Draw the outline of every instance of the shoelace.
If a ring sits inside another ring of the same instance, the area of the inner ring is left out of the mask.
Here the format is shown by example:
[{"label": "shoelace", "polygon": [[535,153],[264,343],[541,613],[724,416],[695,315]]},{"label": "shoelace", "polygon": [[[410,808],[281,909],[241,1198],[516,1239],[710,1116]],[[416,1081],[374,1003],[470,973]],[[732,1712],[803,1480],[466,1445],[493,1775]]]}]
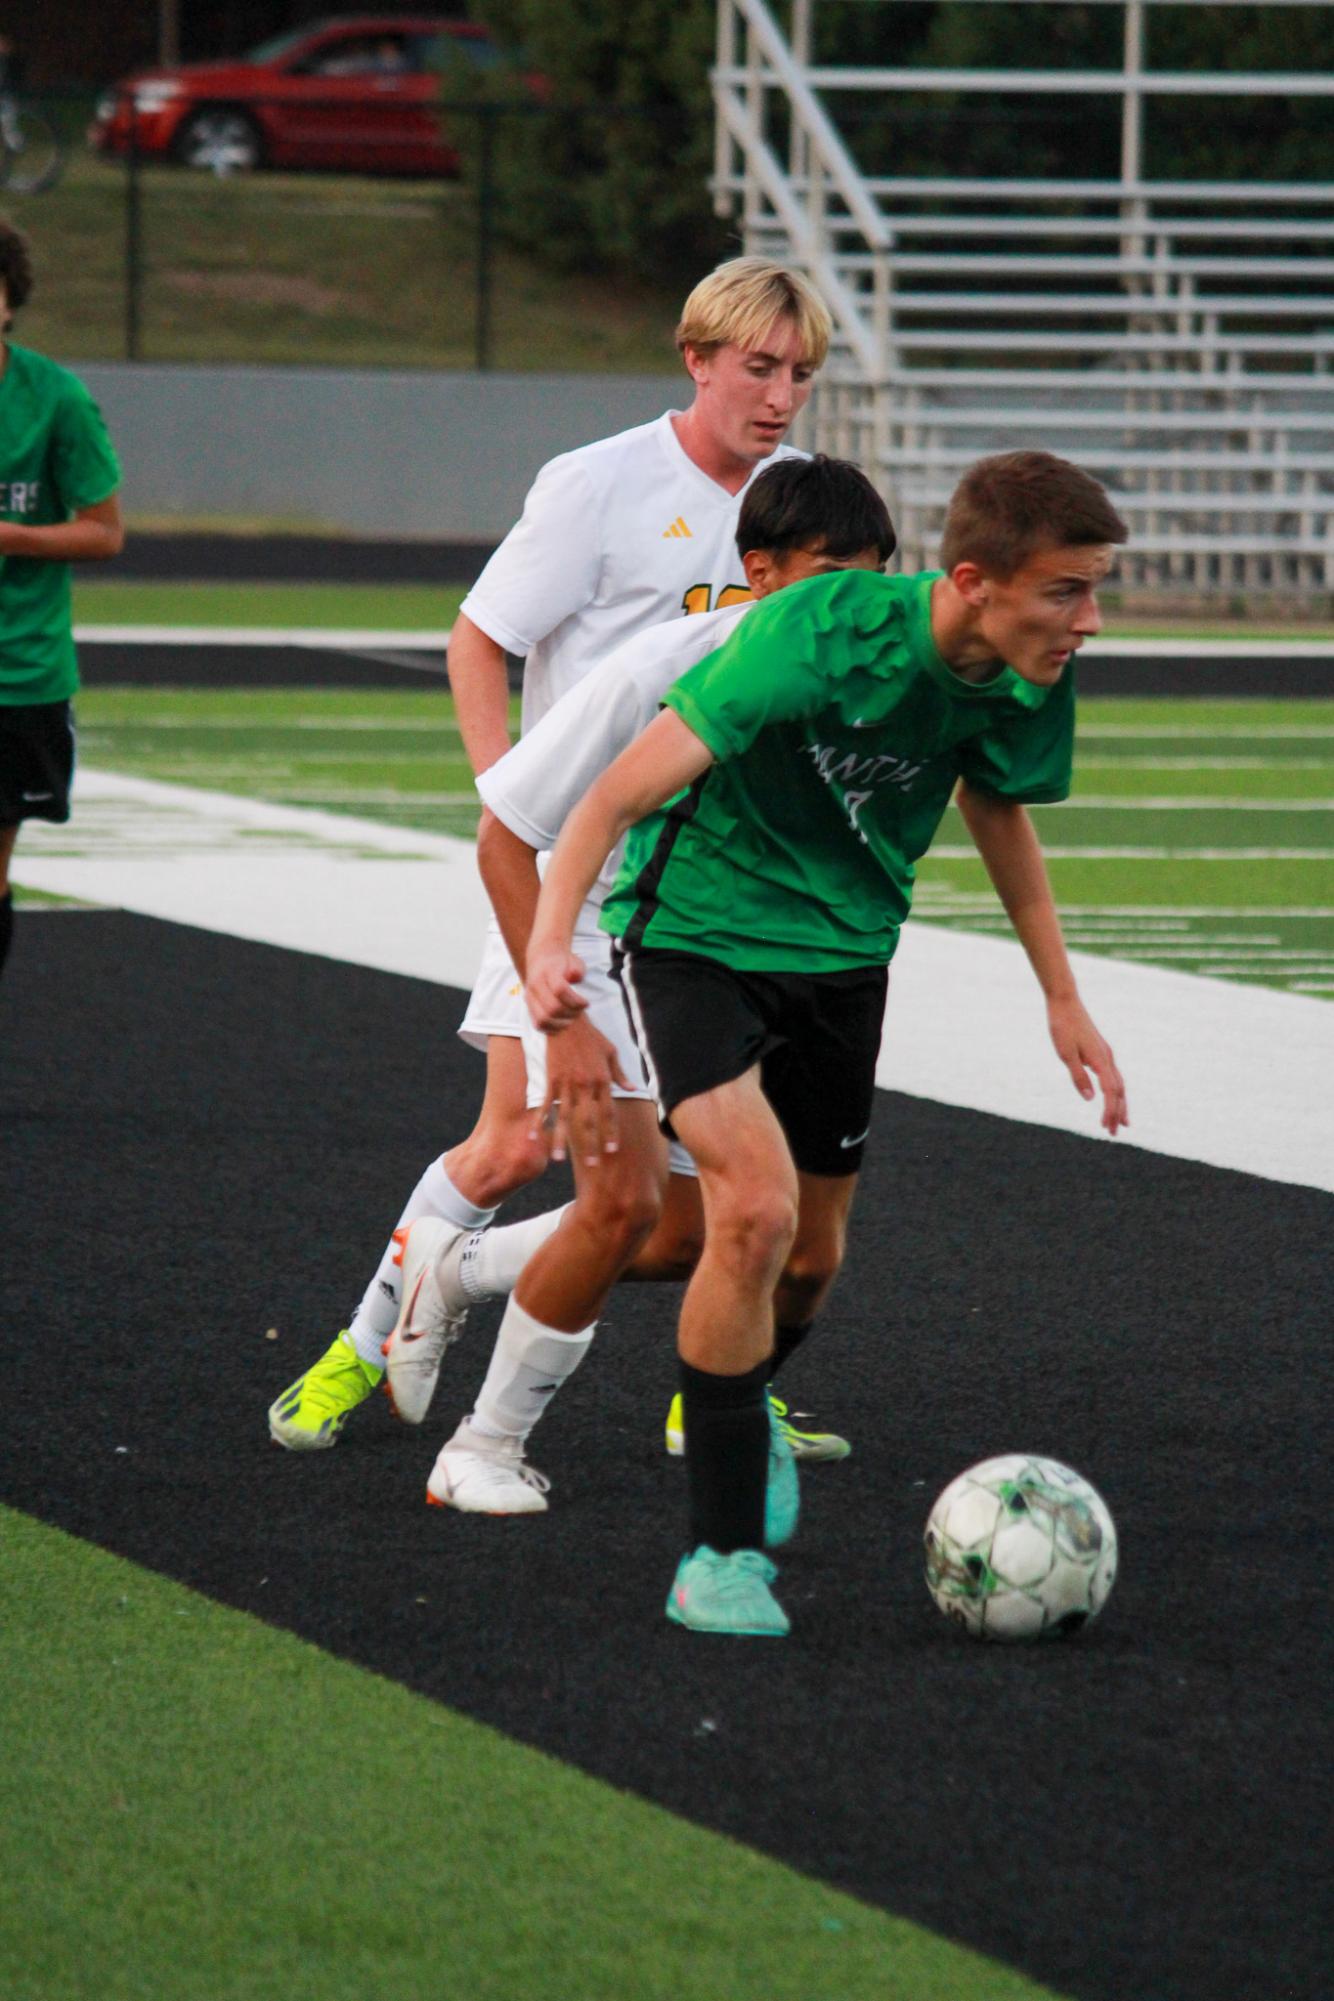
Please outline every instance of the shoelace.
[{"label": "shoelace", "polygon": [[503,1448],[496,1452],[481,1451],[473,1447],[464,1448],[479,1462],[478,1475],[491,1485],[503,1484],[504,1477],[517,1477],[537,1492],[544,1494],[550,1491],[550,1480],[522,1457],[506,1452]]},{"label": "shoelace", "polygon": [[772,1582],[777,1575],[776,1567],[761,1552],[742,1549],[720,1563],[714,1572],[715,1585],[723,1595],[733,1595],[749,1589],[749,1579],[758,1578],[766,1584]]}]

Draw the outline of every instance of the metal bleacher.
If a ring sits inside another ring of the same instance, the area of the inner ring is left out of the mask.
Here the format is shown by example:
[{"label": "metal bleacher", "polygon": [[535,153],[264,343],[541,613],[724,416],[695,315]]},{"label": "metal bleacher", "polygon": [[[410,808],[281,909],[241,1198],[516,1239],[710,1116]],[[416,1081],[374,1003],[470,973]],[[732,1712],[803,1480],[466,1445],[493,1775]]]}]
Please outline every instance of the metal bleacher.
[{"label": "metal bleacher", "polygon": [[[1158,98],[1194,97],[1214,115],[1243,116],[1248,99],[1277,96],[1334,100],[1334,77],[1320,72],[1153,72],[1145,66],[1145,10],[1156,0],[1101,0],[1124,12],[1123,63],[1119,70],[967,70],[816,67],[811,61],[813,0],[793,0],[785,33],[763,0],[720,0],[715,91],[717,130],[714,188],[719,211],[737,216],[747,249],[785,257],[810,272],[832,307],[837,333],[812,411],[809,441],[874,467],[895,511],[905,568],[933,562],[944,503],[960,468],[984,453],[1035,444],[1077,459],[1107,483],[1133,532],[1119,572],[1127,596],[1324,601],[1334,592],[1334,185],[1323,182],[1150,181],[1142,171],[1146,112]],[[862,173],[830,109],[861,91],[883,108],[924,93],[1121,98],[1120,174],[1076,180],[874,177]]]}]

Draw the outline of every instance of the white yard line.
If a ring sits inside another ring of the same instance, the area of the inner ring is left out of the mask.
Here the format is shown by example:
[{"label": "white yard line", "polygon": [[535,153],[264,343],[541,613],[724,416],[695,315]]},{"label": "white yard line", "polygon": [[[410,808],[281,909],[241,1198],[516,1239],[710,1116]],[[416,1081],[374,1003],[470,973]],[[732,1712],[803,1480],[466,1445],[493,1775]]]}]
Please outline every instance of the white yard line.
[{"label": "white yard line", "polygon": [[1249,723],[1236,724],[1124,722],[1105,721],[1082,710],[1079,725],[1080,736],[1086,739],[1122,740],[1127,739],[1165,739],[1176,741],[1237,739],[1249,741],[1304,740],[1334,737],[1334,725],[1321,723],[1260,725]]},{"label": "white yard line", "polygon": [[142,624],[79,624],[74,627],[75,642],[214,647],[271,647],[289,645],[300,648],[335,651],[381,650],[391,648],[416,652],[443,651],[448,645],[451,628],[401,630],[275,626],[265,627]]},{"label": "white yard line", "polygon": [[[1092,860],[1217,861],[1221,862],[1290,860],[1301,861],[1334,861],[1334,848],[1296,847],[1222,847],[1061,845],[1043,840],[1043,853],[1048,860]],[[933,856],[949,860],[978,860],[976,847],[964,844],[938,843],[931,848]]]},{"label": "white yard line", "polygon": [[[336,814],[282,806],[84,768],[77,780],[74,821],[65,829],[30,824],[14,860],[21,885],[465,989],[474,977],[487,915],[472,843]],[[1115,1047],[1130,1088],[1131,1146],[1334,1191],[1334,1142],[1324,1096],[1313,1084],[1334,1061],[1334,1008],[1314,997],[1252,988],[1078,952],[1073,957],[1088,1004]],[[1013,942],[923,922],[909,925],[893,970],[892,997],[877,1081],[912,1095],[1077,1133],[1100,1145],[1095,1111],[1079,1099],[1047,1043],[1044,1011],[1022,952]],[[440,1010],[443,1033],[462,1010],[457,998]]]}]

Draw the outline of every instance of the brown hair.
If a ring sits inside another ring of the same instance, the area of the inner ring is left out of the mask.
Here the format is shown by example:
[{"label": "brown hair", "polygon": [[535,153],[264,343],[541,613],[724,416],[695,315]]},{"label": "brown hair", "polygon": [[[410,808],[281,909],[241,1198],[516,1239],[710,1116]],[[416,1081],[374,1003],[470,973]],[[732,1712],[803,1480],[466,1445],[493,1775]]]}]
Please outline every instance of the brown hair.
[{"label": "brown hair", "polygon": [[964,473],[949,503],[941,544],[940,563],[948,573],[961,561],[969,561],[1001,581],[1011,578],[1033,555],[1050,548],[1125,543],[1129,532],[1100,483],[1080,468],[1047,452],[1022,450],[997,455],[978,461]]},{"label": "brown hair", "polygon": [[23,234],[5,221],[0,220],[0,279],[4,284],[9,312],[3,323],[5,328],[11,323],[13,314],[26,303],[33,289],[33,272],[29,242]]},{"label": "brown hair", "polygon": [[801,342],[803,360],[814,370],[823,365],[833,328],[828,309],[809,281],[797,271],[760,257],[741,257],[722,263],[693,289],[685,303],[675,337],[679,351],[691,347],[706,359],[729,342],[744,347],[757,347],[777,319],[786,318],[794,324]]}]

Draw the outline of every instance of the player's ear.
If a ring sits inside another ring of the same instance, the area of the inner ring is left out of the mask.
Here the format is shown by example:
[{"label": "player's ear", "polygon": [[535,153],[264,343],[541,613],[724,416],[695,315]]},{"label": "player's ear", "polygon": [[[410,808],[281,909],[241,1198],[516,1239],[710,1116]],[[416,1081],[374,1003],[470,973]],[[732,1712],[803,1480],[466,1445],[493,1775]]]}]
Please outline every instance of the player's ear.
[{"label": "player's ear", "polygon": [[753,594],[757,597],[763,596],[770,587],[775,561],[773,551],[754,549],[744,552],[741,559],[744,572]]},{"label": "player's ear", "polygon": [[709,356],[701,353],[699,349],[687,343],[681,350],[683,361],[689,375],[698,388],[707,380]]},{"label": "player's ear", "polygon": [[961,560],[949,573],[950,582],[969,606],[975,610],[983,610],[989,601],[991,579],[976,563],[969,560]]}]

